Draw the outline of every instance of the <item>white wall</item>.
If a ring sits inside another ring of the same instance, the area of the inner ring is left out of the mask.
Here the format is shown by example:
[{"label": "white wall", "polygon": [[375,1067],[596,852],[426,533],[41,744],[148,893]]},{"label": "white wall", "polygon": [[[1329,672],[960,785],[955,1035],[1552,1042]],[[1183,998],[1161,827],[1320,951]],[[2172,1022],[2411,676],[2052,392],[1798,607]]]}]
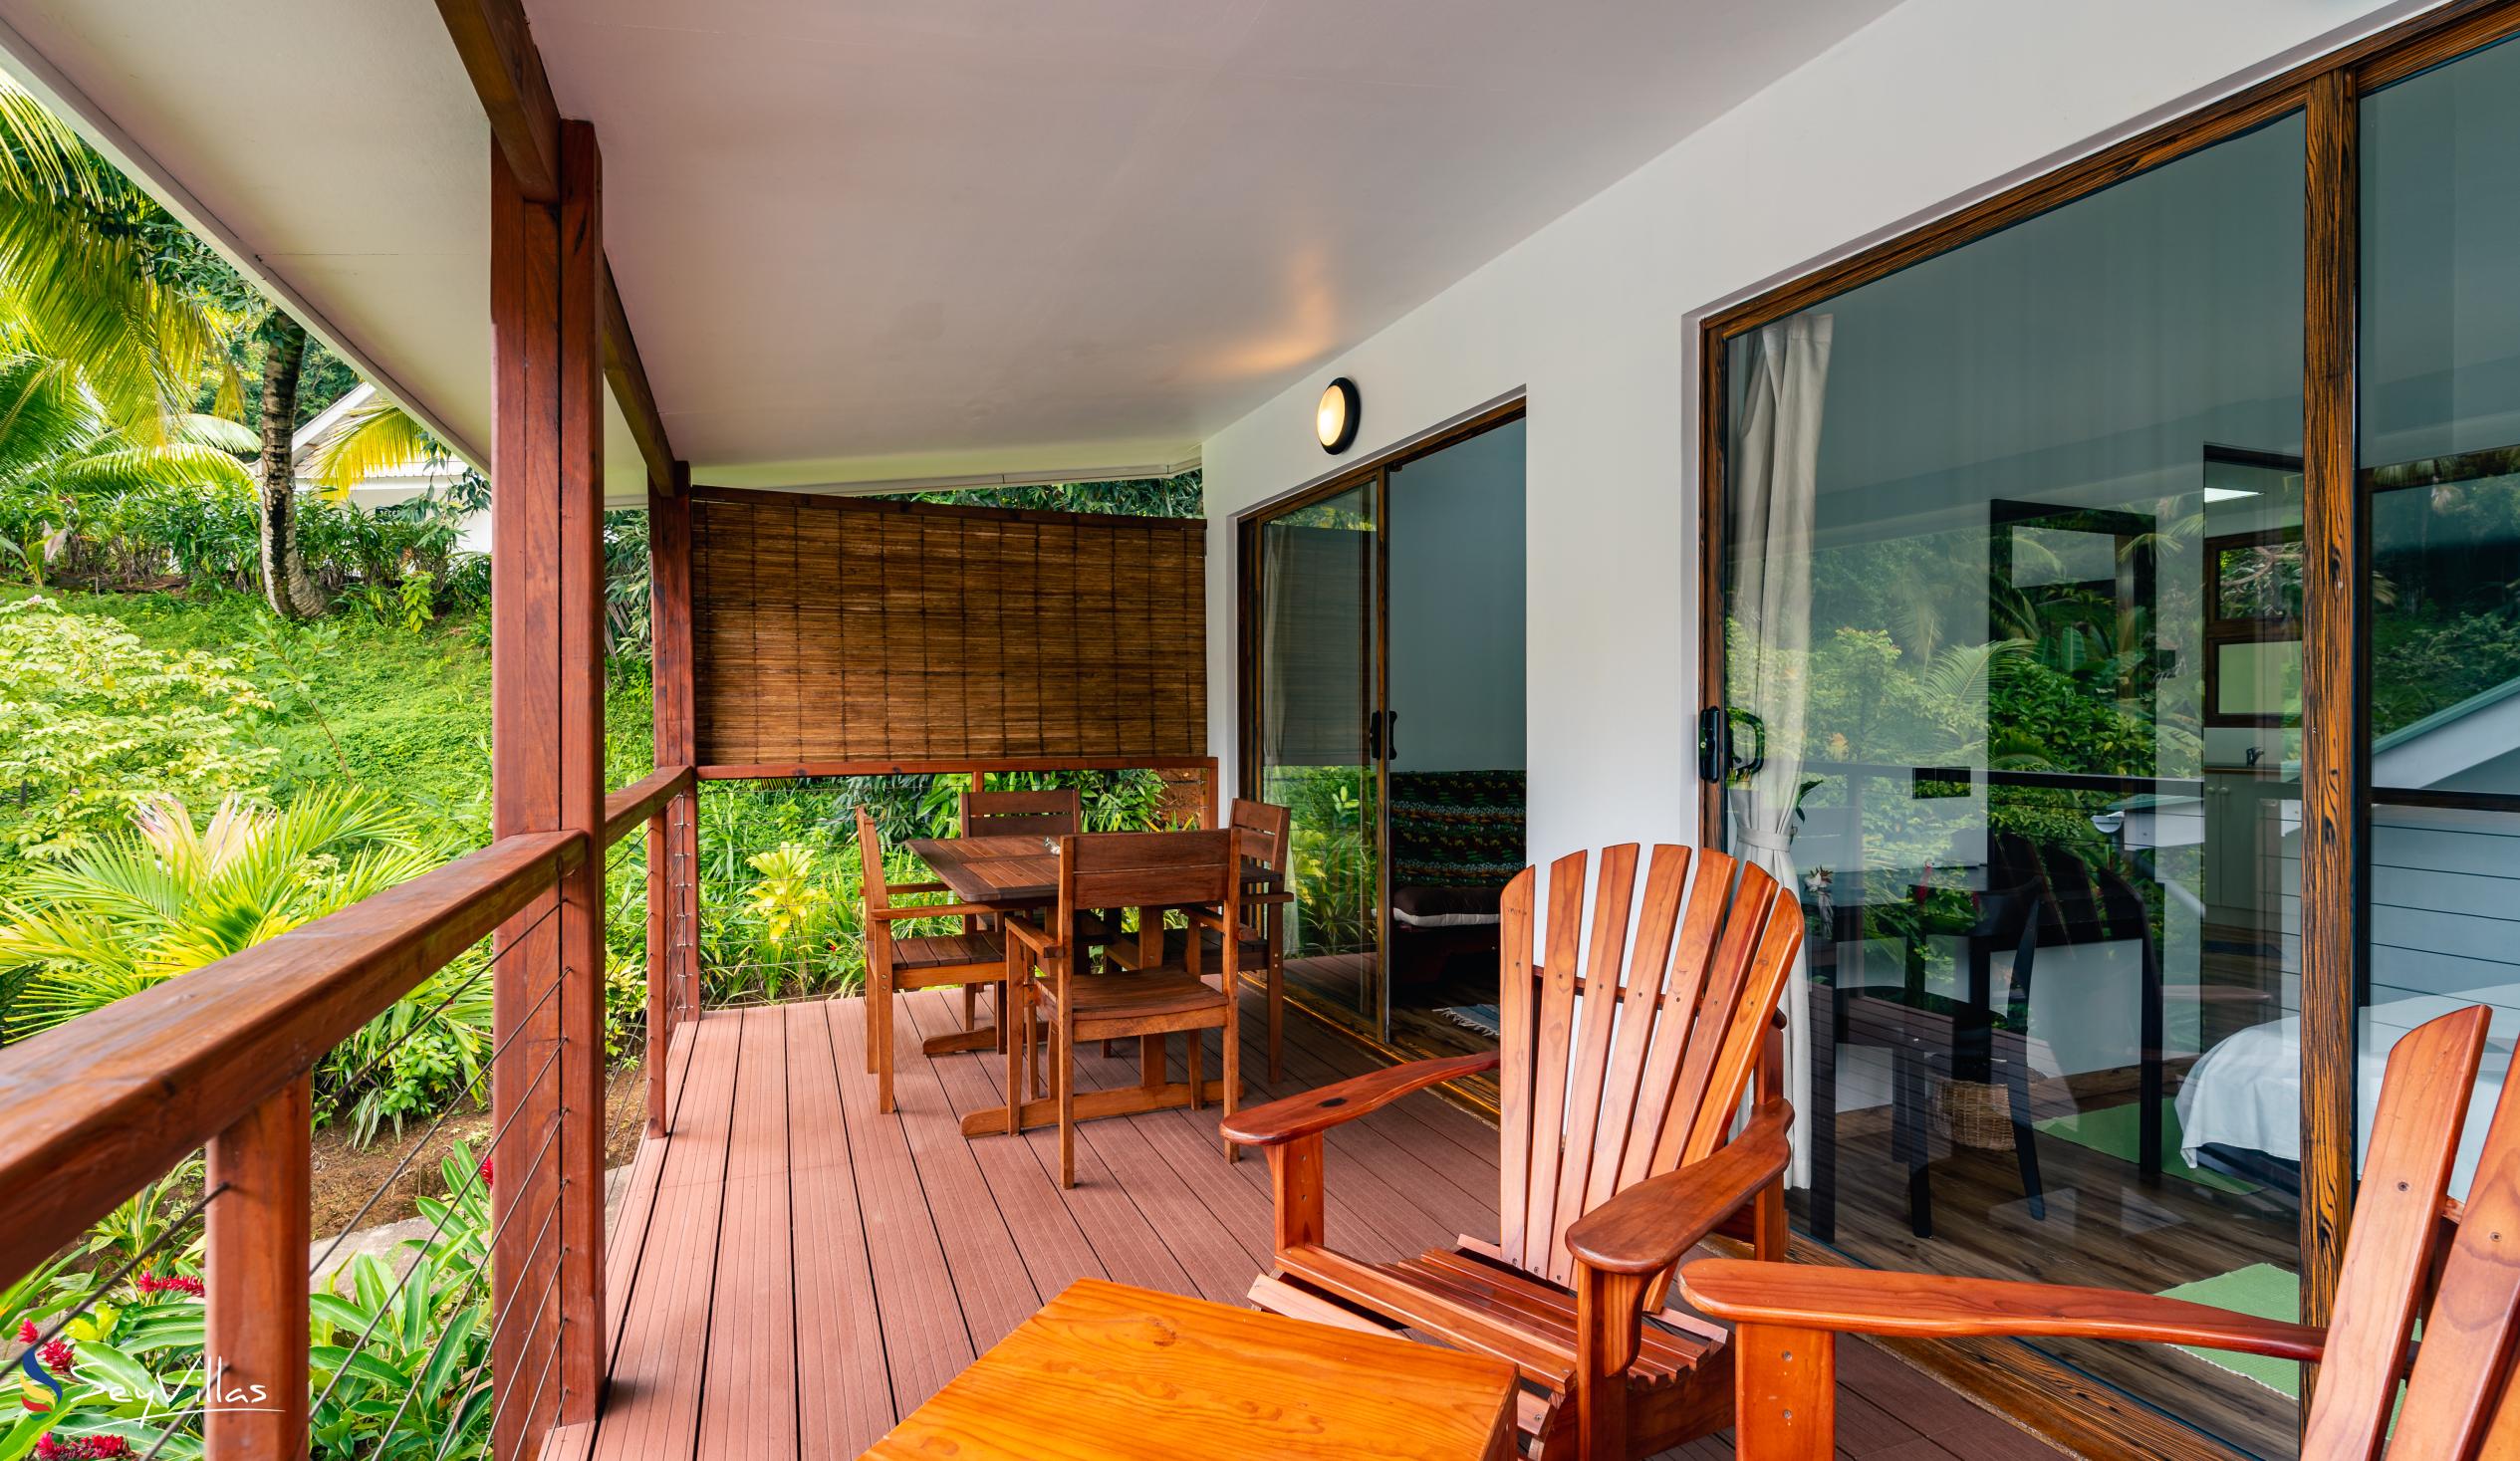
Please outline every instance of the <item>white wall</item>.
[{"label": "white wall", "polygon": [[1315,399],[1332,375],[1353,375],[1363,390],[1363,429],[1349,463],[1519,389],[1527,392],[1528,731],[1532,856],[1633,839],[1695,840],[1692,729],[1696,690],[1694,312],[2030,173],[2420,7],[2359,0],[1911,0],[1305,378],[1204,444],[1206,498],[1215,526],[1209,554],[1211,744],[1229,769],[1235,763],[1233,514],[1323,476],[1331,464],[1311,438]]},{"label": "white wall", "polygon": [[1524,425],[1516,420],[1452,446],[1391,473],[1389,552],[1390,708],[1394,714],[1393,771],[1457,771],[1523,769],[1526,756],[1524,685],[1526,614]]}]

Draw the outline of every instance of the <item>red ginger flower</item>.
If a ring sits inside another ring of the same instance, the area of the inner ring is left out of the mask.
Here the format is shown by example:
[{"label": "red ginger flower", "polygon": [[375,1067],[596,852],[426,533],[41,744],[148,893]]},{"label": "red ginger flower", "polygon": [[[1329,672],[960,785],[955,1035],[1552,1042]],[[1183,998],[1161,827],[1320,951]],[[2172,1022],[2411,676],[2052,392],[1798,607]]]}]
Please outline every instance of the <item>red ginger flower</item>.
[{"label": "red ginger flower", "polygon": [[45,1369],[60,1375],[69,1375],[74,1372],[76,1361],[76,1351],[72,1340],[57,1339],[43,1346],[39,1353],[39,1361]]},{"label": "red ginger flower", "polygon": [[19,1343],[31,1345],[36,1343],[41,1334],[32,1319],[22,1320],[18,1335]]},{"label": "red ginger flower", "polygon": [[143,1296],[153,1296],[169,1293],[181,1294],[197,1298],[203,1296],[205,1291],[203,1281],[197,1277],[182,1275],[153,1276],[143,1275],[136,1280],[136,1287]]},{"label": "red ginger flower", "polygon": [[61,1439],[49,1434],[39,1441],[34,1455],[42,1461],[116,1461],[132,1455],[129,1442],[121,1436],[99,1435]]}]

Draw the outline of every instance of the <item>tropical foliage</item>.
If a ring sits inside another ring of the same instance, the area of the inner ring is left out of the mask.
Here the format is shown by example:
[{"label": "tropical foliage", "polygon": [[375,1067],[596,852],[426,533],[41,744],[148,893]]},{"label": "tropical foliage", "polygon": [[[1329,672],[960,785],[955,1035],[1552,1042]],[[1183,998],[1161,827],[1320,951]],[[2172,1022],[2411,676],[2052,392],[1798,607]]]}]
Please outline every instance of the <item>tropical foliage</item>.
[{"label": "tropical foliage", "polygon": [[272,703],[231,658],[196,649],[173,652],[152,648],[109,620],[64,612],[51,601],[39,598],[0,607],[0,837],[16,854],[36,861],[74,852],[122,826],[150,798],[173,796],[212,802],[257,785],[271,773],[275,756],[254,734]]},{"label": "tropical foliage", "polygon": [[[14,1386],[16,1405],[0,1429],[0,1461],[55,1457],[201,1457],[201,1407],[214,1401],[204,1384],[205,1324],[200,1243],[183,1199],[200,1190],[196,1161],[148,1187],[84,1245],[0,1292],[1,1346],[28,1354]],[[427,1236],[402,1241],[390,1255],[360,1254],[330,1274],[310,1298],[313,1455],[323,1461],[475,1461],[486,1455],[493,1400],[487,1365],[491,1334],[486,1183],[471,1149],[459,1142],[440,1168],[443,1195],[419,1199]]]}]

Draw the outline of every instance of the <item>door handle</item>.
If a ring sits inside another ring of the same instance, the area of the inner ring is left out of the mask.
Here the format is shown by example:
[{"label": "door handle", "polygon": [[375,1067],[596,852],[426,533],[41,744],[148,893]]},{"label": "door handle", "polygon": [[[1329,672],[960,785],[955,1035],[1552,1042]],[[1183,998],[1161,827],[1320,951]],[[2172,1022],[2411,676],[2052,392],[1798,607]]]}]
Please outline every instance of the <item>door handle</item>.
[{"label": "door handle", "polygon": [[[1711,705],[1701,710],[1699,718],[1699,773],[1701,780],[1721,784],[1733,774],[1754,775],[1765,766],[1766,729],[1762,720],[1752,712]],[[1749,728],[1751,748],[1746,758],[1736,750],[1733,733],[1735,721]]]}]

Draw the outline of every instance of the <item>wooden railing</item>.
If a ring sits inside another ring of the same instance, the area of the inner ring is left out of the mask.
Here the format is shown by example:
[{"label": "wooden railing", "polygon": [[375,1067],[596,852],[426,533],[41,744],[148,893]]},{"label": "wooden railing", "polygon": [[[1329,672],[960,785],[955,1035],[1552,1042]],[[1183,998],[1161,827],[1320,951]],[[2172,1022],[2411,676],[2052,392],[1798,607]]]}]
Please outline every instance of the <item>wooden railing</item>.
[{"label": "wooden railing", "polygon": [[[0,1281],[30,1272],[67,1248],[115,1207],[206,1146],[204,1191],[194,1210],[203,1222],[205,1308],[203,1439],[213,1461],[303,1456],[310,1418],[309,1266],[313,1073],[336,1047],[474,945],[509,924],[488,973],[554,909],[563,877],[603,853],[582,832],[518,834],[343,910],[3,1050],[0,1063]],[[672,992],[697,983],[688,930],[697,913],[689,863],[671,854],[692,825],[694,771],[680,766],[661,771],[608,798],[602,834],[606,848],[642,824],[648,831],[651,982],[667,992],[650,1014],[650,1072],[659,1073],[677,1013],[697,1006]],[[514,1157],[490,1178],[500,1188],[523,1182],[560,1147],[605,1139],[601,1101],[552,1106],[546,1130],[501,1129],[490,1136],[493,1158]],[[503,1290],[540,1296],[525,1333],[538,1332],[555,1290],[560,1308],[539,1349],[556,1355],[561,1326],[582,1323],[601,1334],[601,1313],[571,1314],[572,1293],[601,1294],[559,1281],[563,1267],[600,1272],[602,1256],[536,1240],[516,1252],[532,1270]],[[548,1049],[525,1053],[536,1076],[569,1091],[589,1060],[600,1093],[603,1044],[537,1037]],[[554,966],[503,997],[541,1001],[602,1000],[604,970]],[[551,1231],[561,1202],[595,1207],[585,1220],[600,1235],[602,1190],[572,1191],[554,1164],[552,1210],[515,1226]],[[491,1053],[494,1088],[519,1066],[505,1047]],[[493,1310],[493,1345],[502,1342],[510,1313]]]},{"label": "wooden railing", "polygon": [[700,1009],[697,884],[697,779],[693,767],[664,768],[607,798],[606,839],[609,846],[642,823],[646,829],[647,910],[648,1060],[644,1071],[647,1132],[660,1135],[664,1129],[666,1059],[674,1032]]}]

